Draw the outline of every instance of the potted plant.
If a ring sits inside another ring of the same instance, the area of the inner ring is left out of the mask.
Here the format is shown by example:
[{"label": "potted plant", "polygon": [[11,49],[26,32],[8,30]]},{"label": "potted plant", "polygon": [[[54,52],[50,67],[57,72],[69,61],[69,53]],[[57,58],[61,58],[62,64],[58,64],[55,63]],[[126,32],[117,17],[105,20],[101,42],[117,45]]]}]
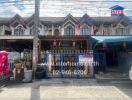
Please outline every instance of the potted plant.
[{"label": "potted plant", "polygon": [[31,70],[32,64],[32,54],[30,52],[28,55],[27,53],[26,59],[26,63],[27,69]]},{"label": "potted plant", "polygon": [[16,59],[15,58],[14,63],[16,69],[20,69],[22,64],[22,61],[20,59]]},{"label": "potted plant", "polygon": [[30,71],[32,64],[32,52],[25,51],[24,53],[25,65],[28,71],[28,68]]}]

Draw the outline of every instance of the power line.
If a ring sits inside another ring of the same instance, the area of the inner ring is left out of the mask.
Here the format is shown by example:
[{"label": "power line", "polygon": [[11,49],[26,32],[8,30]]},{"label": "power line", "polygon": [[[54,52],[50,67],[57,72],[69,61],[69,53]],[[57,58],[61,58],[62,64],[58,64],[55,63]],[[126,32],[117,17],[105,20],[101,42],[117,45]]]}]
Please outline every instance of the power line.
[{"label": "power line", "polygon": [[[97,10],[97,12],[99,12],[104,11],[102,12],[109,10],[109,7],[113,6],[114,3],[121,4],[121,5],[125,5],[125,8],[127,8],[127,11],[131,11],[132,9],[131,5],[132,1],[132,0],[131,1],[127,0],[128,1],[124,0],[117,1],[111,0],[102,0],[104,1],[93,0],[87,1],[89,0],[41,0],[41,2],[40,6],[41,12],[49,10],[55,10],[56,12],[60,11],[60,13],[63,12],[68,13],[69,11],[74,12],[76,10],[82,10],[82,12],[87,11],[88,11],[92,8]],[[23,6],[27,8],[25,10],[28,11],[26,10],[32,11],[34,8],[34,4],[35,6],[34,0],[18,0],[21,2],[11,1],[0,1],[0,7],[9,6],[14,6],[18,8],[18,10],[20,5],[20,7]],[[27,14],[28,14],[28,12],[24,13]],[[22,11],[23,11],[23,10],[19,10]],[[17,5],[19,6],[16,6]],[[60,8],[57,8],[58,7]]]},{"label": "power line", "polygon": [[[59,1],[60,2],[120,2],[118,3],[125,2],[132,2],[132,1],[126,0],[122,0],[120,1],[118,0],[119,1],[115,0],[117,1],[111,0],[107,1],[109,0],[105,1],[101,1],[95,0],[87,1],[89,0],[75,0],[77,1],[73,0],[68,0],[70,1],[65,0],[61,1],[63,0],[42,0],[40,1],[44,1],[39,4],[42,4],[43,2],[49,2],[50,1],[55,2]],[[22,2],[27,2],[31,3],[32,0],[31,1],[29,0],[21,0],[21,2],[15,1],[0,1],[0,4],[5,3],[15,3],[22,4]]]}]

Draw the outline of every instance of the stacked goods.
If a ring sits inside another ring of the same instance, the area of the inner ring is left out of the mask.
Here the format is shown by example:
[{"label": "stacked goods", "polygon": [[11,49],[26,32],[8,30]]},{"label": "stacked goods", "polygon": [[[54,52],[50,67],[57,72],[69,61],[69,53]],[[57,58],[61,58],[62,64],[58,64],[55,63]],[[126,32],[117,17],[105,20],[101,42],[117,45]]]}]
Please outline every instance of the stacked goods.
[{"label": "stacked goods", "polygon": [[32,52],[23,52],[24,59],[27,61],[32,61]]},{"label": "stacked goods", "polygon": [[8,52],[8,56],[9,68],[11,72],[14,68],[14,61],[16,61],[16,60],[21,58],[21,56],[19,52]]},{"label": "stacked goods", "polygon": [[8,58],[9,62],[13,62],[14,60],[19,59],[21,58],[21,54],[18,52],[8,52]]}]

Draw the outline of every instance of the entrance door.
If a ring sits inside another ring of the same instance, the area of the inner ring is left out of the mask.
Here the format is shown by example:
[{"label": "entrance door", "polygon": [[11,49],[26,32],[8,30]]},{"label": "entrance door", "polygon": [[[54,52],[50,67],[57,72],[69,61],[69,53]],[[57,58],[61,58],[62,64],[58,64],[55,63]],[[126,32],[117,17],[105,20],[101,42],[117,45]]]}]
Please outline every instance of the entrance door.
[{"label": "entrance door", "polygon": [[106,54],[106,58],[107,60],[106,61],[108,66],[113,67],[117,66],[118,64],[118,57],[116,52],[107,52]]}]

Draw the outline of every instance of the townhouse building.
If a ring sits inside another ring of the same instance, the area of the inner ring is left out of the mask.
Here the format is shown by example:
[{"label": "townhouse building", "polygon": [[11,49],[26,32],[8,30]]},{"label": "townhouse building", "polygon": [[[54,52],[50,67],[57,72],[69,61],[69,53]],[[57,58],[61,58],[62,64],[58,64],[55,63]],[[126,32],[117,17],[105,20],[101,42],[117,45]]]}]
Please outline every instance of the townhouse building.
[{"label": "townhouse building", "polygon": [[[106,63],[111,66],[116,65],[117,65],[117,57],[118,59],[117,53],[126,49],[126,44],[129,49],[131,52],[131,41],[124,42],[114,42],[114,46],[112,43],[99,43],[92,37],[106,37],[110,39],[109,37],[127,36],[131,36],[132,34],[132,17],[128,16],[120,16],[98,17],[90,17],[90,16],[86,14],[81,17],[75,17],[70,14],[65,17],[40,17],[39,20],[38,42],[39,58],[40,62],[43,55],[41,52],[48,51],[50,52],[55,51],[58,53],[64,52],[65,53],[72,52],[85,53],[91,51],[96,51],[100,53],[104,53],[106,55],[105,58],[105,65]],[[27,50],[32,51],[33,47],[33,38],[34,32],[33,34],[34,22],[34,16],[33,14],[30,18],[24,17],[24,18],[17,14],[13,17],[9,18],[0,18],[0,50],[23,52],[25,50]],[[52,68],[51,64],[50,67],[50,72],[55,73],[53,70],[60,70],[60,66],[55,66]],[[68,67],[63,67],[62,70],[70,70],[70,76],[72,72],[72,70],[76,70],[76,68]],[[59,60],[58,54],[55,54],[57,55],[53,56],[55,61]],[[80,68],[80,70],[88,70],[88,67],[84,66],[84,67]],[[76,57],[70,58],[63,58],[66,59],[72,59]],[[89,71],[86,71],[86,76],[88,72]]]}]

